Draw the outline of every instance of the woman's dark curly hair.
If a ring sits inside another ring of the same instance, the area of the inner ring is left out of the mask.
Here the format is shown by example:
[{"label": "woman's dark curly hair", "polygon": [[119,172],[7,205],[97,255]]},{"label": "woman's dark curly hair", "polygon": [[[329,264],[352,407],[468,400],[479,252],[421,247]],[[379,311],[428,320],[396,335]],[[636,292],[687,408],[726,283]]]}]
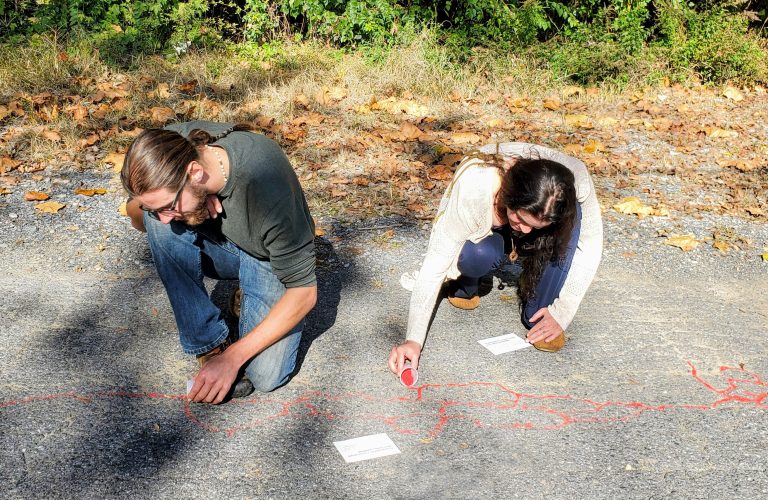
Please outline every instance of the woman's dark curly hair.
[{"label": "woman's dark curly hair", "polygon": [[526,257],[522,261],[523,272],[520,277],[518,294],[523,302],[531,300],[544,268],[548,262],[565,258],[577,211],[577,204],[574,175],[567,167],[555,161],[537,158],[526,159],[521,158],[503,172],[501,187],[497,195],[497,205],[501,219],[506,220],[506,208],[514,211],[522,210],[549,224],[541,229],[535,229],[518,240],[518,253]]}]

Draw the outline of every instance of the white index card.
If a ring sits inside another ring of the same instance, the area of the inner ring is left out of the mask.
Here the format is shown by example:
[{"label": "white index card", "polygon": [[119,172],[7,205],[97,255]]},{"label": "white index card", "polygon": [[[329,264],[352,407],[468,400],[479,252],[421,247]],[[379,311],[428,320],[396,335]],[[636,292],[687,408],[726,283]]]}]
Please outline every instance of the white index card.
[{"label": "white index card", "polygon": [[532,347],[529,343],[514,334],[507,334],[489,338],[477,341],[495,355],[501,354],[529,347]]},{"label": "white index card", "polygon": [[342,441],[338,441],[333,443],[344,459],[346,463],[350,463],[370,459],[401,453],[397,447],[388,435],[384,433],[381,433]]}]

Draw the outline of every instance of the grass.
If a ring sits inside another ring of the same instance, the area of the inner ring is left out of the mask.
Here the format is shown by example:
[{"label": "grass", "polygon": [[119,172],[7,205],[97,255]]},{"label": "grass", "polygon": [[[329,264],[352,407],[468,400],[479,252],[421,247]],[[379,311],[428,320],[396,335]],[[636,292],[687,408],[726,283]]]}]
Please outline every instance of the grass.
[{"label": "grass", "polygon": [[[253,122],[285,148],[310,196],[313,213],[347,219],[402,213],[428,219],[447,181],[432,176],[432,170],[449,155],[461,153],[489,141],[519,140],[561,147],[598,139],[612,146],[621,146],[622,129],[634,129],[640,134],[656,133],[646,114],[632,124],[621,124],[613,131],[574,128],[565,123],[564,115],[585,113],[598,118],[612,108],[617,118],[637,108],[632,103],[653,94],[640,76],[633,76],[623,83],[576,87],[531,54],[500,54],[488,49],[476,49],[459,65],[433,32],[426,31],[404,38],[391,50],[369,47],[350,53],[315,42],[285,42],[279,46],[237,46],[202,52],[191,52],[180,57],[145,56],[136,58],[131,69],[112,67],[81,43],[62,47],[54,36],[37,38],[25,45],[0,45],[0,106],[20,105],[24,116],[4,115],[0,142],[6,155],[23,162],[21,172],[46,168],[54,175],[57,169],[103,169],[102,157],[114,151],[124,151],[140,128],[163,126],[164,122],[153,122],[151,109],[170,106],[176,113],[174,120],[200,119]],[[591,159],[594,171],[607,176],[620,168],[629,168],[625,175],[644,171],[654,159],[622,163],[606,154]],[[390,98],[422,106],[424,115],[363,110],[373,102]],[[393,139],[406,121],[431,137],[423,140]],[[317,99],[318,93],[343,89],[344,98],[327,102]],[[451,135],[466,131],[478,134],[476,142],[456,142]],[[562,109],[544,110],[541,103],[546,97],[562,100]],[[649,61],[647,75],[664,75],[664,66],[657,61]],[[322,123],[296,126],[294,119],[321,115]],[[523,97],[529,104],[520,110],[510,109],[506,103]],[[88,117],[78,120],[73,112],[78,107],[88,108]],[[128,94],[119,98],[99,95],[116,89]],[[674,138],[663,136],[661,142],[675,143]],[[158,92],[163,84],[169,93]]]}]

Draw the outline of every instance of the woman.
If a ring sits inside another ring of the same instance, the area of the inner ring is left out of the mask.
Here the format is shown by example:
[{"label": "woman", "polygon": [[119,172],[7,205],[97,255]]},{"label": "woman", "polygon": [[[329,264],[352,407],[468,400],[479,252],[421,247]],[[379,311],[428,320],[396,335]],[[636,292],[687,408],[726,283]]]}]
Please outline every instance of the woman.
[{"label": "woman", "polygon": [[391,350],[388,365],[395,374],[400,373],[406,360],[416,369],[432,312],[443,282],[449,278],[448,301],[456,307],[469,310],[479,306],[478,286],[481,278],[506,261],[521,258],[523,270],[519,280],[518,294],[521,300],[521,321],[528,330],[527,340],[540,350],[550,352],[558,351],[565,343],[564,331],[570,324],[600,262],[602,250],[602,221],[593,183],[582,161],[548,148],[524,143],[505,143],[486,146],[463,160],[441,201],[430,238],[428,251],[413,288],[410,304],[406,341]]}]

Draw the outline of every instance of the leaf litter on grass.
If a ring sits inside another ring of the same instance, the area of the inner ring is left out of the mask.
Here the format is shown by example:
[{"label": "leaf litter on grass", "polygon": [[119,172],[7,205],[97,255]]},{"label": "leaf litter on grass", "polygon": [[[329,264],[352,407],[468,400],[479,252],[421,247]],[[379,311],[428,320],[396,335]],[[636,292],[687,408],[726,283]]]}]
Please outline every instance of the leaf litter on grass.
[{"label": "leaf litter on grass", "polygon": [[[81,169],[107,167],[119,173],[126,145],[144,128],[161,126],[174,121],[197,119],[242,121],[279,142],[293,162],[317,217],[336,215],[349,219],[397,214],[430,220],[459,160],[467,152],[492,141],[532,142],[563,150],[583,160],[598,184],[601,202],[619,212],[637,217],[708,213],[741,217],[756,222],[768,222],[767,130],[762,125],[768,110],[761,87],[658,86],[613,95],[600,89],[571,86],[547,89],[515,88],[515,79],[478,87],[470,93],[454,90],[446,97],[419,94],[408,90],[379,89],[338,80],[331,67],[326,73],[306,75],[303,84],[274,82],[243,87],[243,99],[232,99],[228,86],[172,75],[176,68],[169,64],[166,74],[135,72],[72,77],[69,87],[33,94],[18,93],[0,103],[0,117],[7,126],[0,133],[0,174],[22,175],[44,169],[52,176],[66,164]],[[724,253],[735,247],[732,241],[714,238],[713,247]],[[270,113],[265,106],[276,95],[285,96],[277,113]],[[694,239],[679,245],[691,249]]]}]

